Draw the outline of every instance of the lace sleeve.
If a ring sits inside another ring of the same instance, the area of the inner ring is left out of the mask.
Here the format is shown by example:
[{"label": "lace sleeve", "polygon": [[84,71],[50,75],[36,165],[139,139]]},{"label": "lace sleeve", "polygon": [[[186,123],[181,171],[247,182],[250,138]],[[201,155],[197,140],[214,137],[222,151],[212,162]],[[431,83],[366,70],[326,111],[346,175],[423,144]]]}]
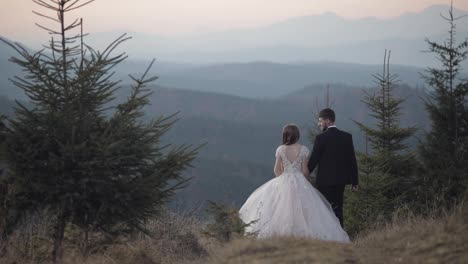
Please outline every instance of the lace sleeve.
[{"label": "lace sleeve", "polygon": [[280,157],[280,151],[282,146],[280,145],[277,149],[275,155],[275,157]]},{"label": "lace sleeve", "polygon": [[308,160],[310,156],[310,152],[308,148],[306,146],[302,146],[303,158],[304,160]]}]

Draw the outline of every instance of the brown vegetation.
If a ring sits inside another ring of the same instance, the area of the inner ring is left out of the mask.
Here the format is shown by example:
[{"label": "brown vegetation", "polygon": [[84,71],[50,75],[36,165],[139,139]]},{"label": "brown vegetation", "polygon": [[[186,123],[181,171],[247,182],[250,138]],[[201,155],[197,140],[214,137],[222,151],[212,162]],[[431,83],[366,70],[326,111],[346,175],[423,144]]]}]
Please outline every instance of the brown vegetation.
[{"label": "brown vegetation", "polygon": [[[65,246],[64,263],[69,264],[85,263],[90,264],[116,264],[114,263],[125,264],[188,263],[193,263],[194,260],[201,259],[207,255],[208,239],[201,242],[203,238],[200,232],[200,222],[191,214],[164,212],[160,218],[147,222],[146,229],[151,232],[151,237],[144,234],[136,234],[131,237],[122,237],[111,239],[100,234],[94,234],[88,256],[84,257],[80,249],[79,241],[81,241],[80,231],[72,226],[67,226],[65,237]],[[1,246],[3,253],[0,257],[0,263],[16,264],[31,263],[48,263],[52,262],[50,255],[53,245],[48,233],[51,225],[46,215],[28,217],[28,222],[21,225]]]},{"label": "brown vegetation", "polygon": [[466,205],[459,205],[455,211],[441,216],[424,218],[409,216],[395,216],[391,223],[375,227],[362,233],[350,244],[345,244],[308,240],[301,240],[288,238],[265,240],[252,240],[242,239],[233,241],[220,250],[212,253],[210,258],[211,264],[239,264],[249,263],[253,264],[300,263],[414,263],[468,263],[468,209]]},{"label": "brown vegetation", "polygon": [[[168,263],[173,264],[195,264],[208,263],[212,264],[315,263],[468,263],[468,206],[460,205],[452,212],[436,217],[395,216],[391,223],[373,228],[362,233],[351,244],[345,244],[313,240],[286,238],[277,238],[265,240],[258,240],[246,238],[238,238],[226,244],[204,235],[204,225],[191,214],[176,214],[168,212],[161,218],[148,223],[149,230],[153,232],[154,236],[136,235],[130,239],[121,238],[108,243],[97,243],[87,258],[82,257],[77,246],[71,239],[76,235],[70,227],[67,232],[68,237],[64,260],[68,264],[131,264],[135,263],[146,264]],[[29,224],[25,224],[11,236],[7,243],[3,243],[4,250],[0,263],[10,264],[29,263],[50,263],[48,258],[52,245],[46,234],[47,222],[41,220],[37,217],[32,217]]]},{"label": "brown vegetation", "polygon": [[377,229],[369,231],[364,235],[356,239],[354,249],[359,256],[363,263],[468,263],[468,207],[465,205],[456,208],[454,212],[445,215],[440,217],[427,217],[423,219],[416,217],[406,217],[403,219],[395,219],[392,223]]}]

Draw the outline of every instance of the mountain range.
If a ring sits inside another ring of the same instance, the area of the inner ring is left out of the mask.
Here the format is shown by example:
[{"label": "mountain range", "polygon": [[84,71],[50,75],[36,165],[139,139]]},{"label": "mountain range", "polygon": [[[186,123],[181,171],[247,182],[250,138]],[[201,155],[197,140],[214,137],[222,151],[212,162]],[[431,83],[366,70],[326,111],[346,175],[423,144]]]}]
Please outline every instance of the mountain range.
[{"label": "mountain range", "polygon": [[[133,39],[124,44],[126,51],[135,59],[146,59],[155,57],[163,61],[172,61],[198,63],[269,61],[284,63],[311,61],[330,61],[369,64],[380,64],[383,51],[388,49],[393,51],[393,63],[417,66],[435,65],[435,61],[422,51],[427,50],[426,38],[438,41],[444,41],[449,28],[448,23],[441,18],[440,14],[448,14],[449,7],[445,5],[436,5],[427,8],[417,13],[407,13],[400,16],[386,19],[371,17],[355,19],[348,19],[329,13],[293,18],[266,26],[256,28],[238,29],[206,34],[172,37],[144,34],[136,32],[128,32]],[[94,33],[90,35],[89,43],[98,47],[103,47],[124,32],[110,32]],[[468,37],[468,28],[462,25],[468,24],[462,19],[457,21],[458,25],[458,39],[462,40]],[[457,16],[468,16],[468,11],[455,9],[453,13]]]},{"label": "mountain range", "polygon": [[[383,66],[345,63],[316,62],[289,64],[261,61],[257,62],[237,63],[225,63],[206,65],[167,63],[156,63],[150,73],[159,77],[158,85],[170,88],[217,93],[257,99],[262,98],[269,99],[278,98],[313,84],[329,84],[343,86],[354,86],[362,88],[369,88],[375,85],[372,75],[381,72]],[[0,58],[0,88],[4,91],[0,93],[11,98],[21,98],[25,97],[7,79],[17,75],[21,76],[20,68],[5,59]],[[400,65],[391,65],[391,73],[398,74],[400,82],[415,87],[423,86],[424,82],[419,74],[424,73],[425,69],[416,67]],[[122,80],[124,84],[129,84],[128,73],[137,76],[143,72],[149,63],[144,61],[132,61],[128,60],[116,67],[116,77]],[[0,44],[0,51],[7,49]]]},{"label": "mountain range", "polygon": [[[281,128],[288,123],[297,123],[302,129],[301,143],[311,146],[307,131],[315,127],[316,118],[313,113],[325,106],[324,97],[328,90],[331,98],[331,106],[338,113],[338,127],[353,133],[357,151],[366,151],[368,147],[364,137],[355,124],[355,120],[371,125],[375,123],[362,100],[365,92],[374,92],[375,84],[372,75],[381,73],[384,50],[391,49],[391,73],[398,74],[400,82],[394,94],[406,100],[402,107],[401,126],[419,126],[419,136],[430,127],[422,99],[427,93],[421,75],[427,67],[435,64],[434,55],[420,52],[426,48],[425,37],[443,42],[448,26],[438,15],[448,10],[448,6],[433,6],[419,13],[410,13],[391,19],[364,18],[360,19],[345,19],[330,13],[296,18],[255,29],[242,29],[196,36],[174,37],[151,36],[138,33],[130,33],[135,37],[117,50],[130,54],[129,59],[116,68],[116,78],[123,79],[122,88],[116,95],[118,100],[124,100],[128,91],[128,74],[138,75],[143,72],[153,56],[159,59],[150,73],[160,76],[152,88],[151,104],[145,108],[147,118],[179,112],[179,120],[165,137],[164,142],[180,144],[185,143],[196,145],[207,144],[201,151],[192,169],[187,170],[186,175],[194,178],[191,185],[178,194],[177,198],[184,204],[194,204],[208,200],[227,200],[239,205],[253,189],[272,177],[273,156],[276,148],[280,143]],[[8,47],[0,42],[0,114],[12,114],[13,99],[26,100],[25,96],[7,80],[16,75],[22,76],[20,69],[7,60],[15,53]],[[88,38],[91,45],[100,50],[120,32],[92,33]],[[468,29],[461,19],[458,26],[458,39],[468,38]],[[454,10],[456,15],[467,15],[468,11]],[[462,72],[462,77],[468,77],[468,64]],[[418,138],[412,138],[408,144],[415,147]],[[29,49],[34,50],[38,46],[30,44]]]},{"label": "mountain range", "polygon": [[[361,18],[344,18],[332,13],[295,17],[264,26],[251,28],[240,28],[217,32],[172,36],[156,35],[138,32],[113,31],[92,33],[85,39],[88,44],[101,50],[123,33],[128,33],[133,39],[124,43],[118,51],[126,51],[131,60],[149,60],[156,57],[159,61],[187,64],[203,64],[263,61],[268,61],[280,63],[315,62],[320,61],[365,64],[381,64],[384,49],[392,50],[392,63],[422,67],[438,63],[432,57],[422,51],[429,49],[424,39],[444,41],[450,26],[440,15],[448,15],[449,5],[433,5],[419,12],[407,13],[396,17],[386,18],[367,17]],[[468,38],[467,18],[457,19],[457,39],[462,40]],[[49,39],[45,37],[41,39],[23,39],[32,49],[39,49]],[[454,15],[460,17],[468,15],[468,10],[454,9]]]}]

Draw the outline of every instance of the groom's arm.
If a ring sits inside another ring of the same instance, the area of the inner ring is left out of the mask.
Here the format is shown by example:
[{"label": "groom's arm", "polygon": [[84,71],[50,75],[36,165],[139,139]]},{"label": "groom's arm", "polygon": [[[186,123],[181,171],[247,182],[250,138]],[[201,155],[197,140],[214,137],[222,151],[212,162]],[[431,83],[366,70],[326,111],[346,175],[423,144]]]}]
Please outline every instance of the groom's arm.
[{"label": "groom's arm", "polygon": [[311,156],[308,162],[308,166],[309,172],[312,173],[319,161],[321,153],[322,153],[322,146],[320,138],[320,135],[316,136],[312,152]]},{"label": "groom's arm", "polygon": [[351,154],[350,152],[351,164],[351,174],[352,172],[351,178],[351,182],[353,186],[359,185],[358,174],[358,170],[356,157],[353,143],[352,136],[351,134],[350,137],[350,148]]}]

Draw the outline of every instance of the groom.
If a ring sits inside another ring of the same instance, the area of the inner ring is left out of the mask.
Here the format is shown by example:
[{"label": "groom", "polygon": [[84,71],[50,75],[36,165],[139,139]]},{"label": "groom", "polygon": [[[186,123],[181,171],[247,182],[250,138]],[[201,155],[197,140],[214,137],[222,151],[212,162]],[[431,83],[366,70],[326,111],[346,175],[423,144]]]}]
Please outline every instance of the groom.
[{"label": "groom", "polygon": [[343,228],[343,200],[345,185],[352,184],[352,191],[359,191],[358,178],[358,172],[357,165],[352,138],[351,134],[340,130],[335,125],[335,112],[331,109],[327,108],[320,111],[318,121],[318,125],[323,132],[316,137],[311,156],[308,164],[308,168],[311,173],[318,164],[318,170],[316,178],[317,189],[322,193],[332,206],[335,214],[339,220]]}]

